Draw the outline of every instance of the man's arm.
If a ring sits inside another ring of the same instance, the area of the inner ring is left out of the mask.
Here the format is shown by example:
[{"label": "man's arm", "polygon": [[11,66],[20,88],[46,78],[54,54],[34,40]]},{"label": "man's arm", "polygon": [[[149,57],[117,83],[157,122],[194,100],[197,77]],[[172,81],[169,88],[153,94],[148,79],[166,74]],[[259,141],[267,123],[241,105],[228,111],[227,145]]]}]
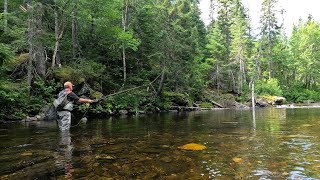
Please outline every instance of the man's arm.
[{"label": "man's arm", "polygon": [[81,98],[80,97],[78,101],[81,103],[91,103],[94,101],[90,99]]},{"label": "man's arm", "polygon": [[93,101],[93,100],[82,98],[81,98],[74,93],[72,92],[68,95],[75,101],[77,101],[81,103],[92,103]]}]

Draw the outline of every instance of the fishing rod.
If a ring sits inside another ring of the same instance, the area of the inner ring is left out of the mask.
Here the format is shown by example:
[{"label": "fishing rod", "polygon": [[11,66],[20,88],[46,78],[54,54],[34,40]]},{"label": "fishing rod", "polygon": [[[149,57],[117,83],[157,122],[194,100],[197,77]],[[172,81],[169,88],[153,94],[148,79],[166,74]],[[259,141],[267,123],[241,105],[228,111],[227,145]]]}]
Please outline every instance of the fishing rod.
[{"label": "fishing rod", "polygon": [[[139,86],[132,88],[127,89],[122,91],[116,92],[118,93],[114,93],[107,95],[103,96],[93,101],[96,102],[97,102],[103,99],[105,99],[109,97],[113,96],[126,92],[130,91],[144,87],[152,85],[161,75],[161,74],[159,75],[152,81],[150,83]],[[83,119],[90,108],[88,107],[85,111],[82,117],[79,122],[75,125],[71,126],[72,127],[78,126],[82,121],[82,119]]]},{"label": "fishing rod", "polygon": [[120,94],[126,92],[130,91],[144,87],[152,85],[161,75],[161,74],[157,76],[154,80],[149,83],[139,86],[131,88],[124,90],[114,93],[107,95],[105,95],[97,99],[98,101],[102,99],[106,99],[106,98]]}]

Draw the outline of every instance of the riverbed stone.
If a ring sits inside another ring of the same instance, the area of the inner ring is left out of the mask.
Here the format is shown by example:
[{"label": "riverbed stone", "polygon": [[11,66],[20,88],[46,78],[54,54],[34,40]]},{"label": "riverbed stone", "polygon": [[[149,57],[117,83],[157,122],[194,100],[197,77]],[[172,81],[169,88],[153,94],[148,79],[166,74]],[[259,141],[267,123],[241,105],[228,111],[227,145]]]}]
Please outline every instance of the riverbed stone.
[{"label": "riverbed stone", "polygon": [[168,157],[164,157],[160,158],[161,161],[167,163],[173,162],[172,161],[172,159]]}]

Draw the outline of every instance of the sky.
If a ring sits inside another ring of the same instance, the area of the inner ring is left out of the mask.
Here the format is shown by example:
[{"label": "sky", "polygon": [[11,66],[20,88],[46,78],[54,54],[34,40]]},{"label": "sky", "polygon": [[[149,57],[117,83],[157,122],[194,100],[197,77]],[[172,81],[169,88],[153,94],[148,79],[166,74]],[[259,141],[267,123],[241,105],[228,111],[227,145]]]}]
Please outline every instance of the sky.
[{"label": "sky", "polygon": [[[286,35],[290,35],[292,31],[293,24],[297,24],[300,18],[304,21],[306,21],[309,14],[311,14],[314,20],[320,22],[320,0],[278,0],[278,3],[276,5],[276,9],[280,12],[281,8],[285,10],[283,18],[284,20],[284,26]],[[260,12],[262,5],[261,5],[263,0],[241,0],[245,7],[249,8],[249,13],[252,27],[256,32],[259,26],[259,22]],[[210,0],[200,0],[200,7],[202,14],[201,16],[206,25],[209,23],[209,14]],[[283,22],[282,17],[278,12],[278,18],[279,26]]]}]

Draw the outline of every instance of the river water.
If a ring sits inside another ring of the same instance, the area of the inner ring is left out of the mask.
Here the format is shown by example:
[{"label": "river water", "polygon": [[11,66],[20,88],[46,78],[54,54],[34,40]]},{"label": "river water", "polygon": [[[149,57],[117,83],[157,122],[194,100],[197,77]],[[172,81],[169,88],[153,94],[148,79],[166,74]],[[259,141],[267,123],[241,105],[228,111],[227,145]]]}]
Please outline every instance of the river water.
[{"label": "river water", "polygon": [[[72,128],[69,133],[60,133],[55,122],[39,122],[0,124],[0,179],[227,179],[320,179],[320,108],[299,108],[295,109],[275,108],[267,108],[265,109],[256,109],[255,113],[250,110],[226,110],[204,111],[185,113],[169,113],[123,117],[116,117],[101,119],[89,119],[86,124],[82,123]],[[198,151],[184,150],[179,147],[191,143],[205,145],[206,149]],[[79,123],[75,120],[74,125]]]}]

